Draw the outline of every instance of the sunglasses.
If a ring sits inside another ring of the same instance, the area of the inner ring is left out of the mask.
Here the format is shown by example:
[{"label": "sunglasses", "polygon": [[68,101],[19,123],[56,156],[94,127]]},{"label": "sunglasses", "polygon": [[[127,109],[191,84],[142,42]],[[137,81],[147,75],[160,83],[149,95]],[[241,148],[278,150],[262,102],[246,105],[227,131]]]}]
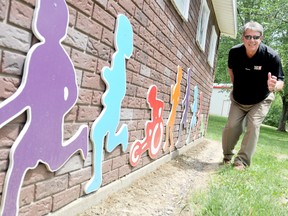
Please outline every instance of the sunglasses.
[{"label": "sunglasses", "polygon": [[243,36],[246,38],[244,39],[251,40],[253,37],[254,40],[258,40],[261,36],[259,36],[253,35],[255,36],[248,35]]}]

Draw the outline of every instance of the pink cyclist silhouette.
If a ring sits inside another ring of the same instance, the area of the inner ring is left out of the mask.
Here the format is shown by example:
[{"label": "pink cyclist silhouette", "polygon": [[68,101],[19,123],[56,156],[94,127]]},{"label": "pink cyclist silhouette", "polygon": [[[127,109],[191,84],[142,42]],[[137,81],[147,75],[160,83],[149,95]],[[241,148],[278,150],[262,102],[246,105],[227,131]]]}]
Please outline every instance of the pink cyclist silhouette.
[{"label": "pink cyclist silhouette", "polygon": [[135,166],[138,164],[142,154],[148,150],[149,156],[153,159],[155,159],[161,148],[162,141],[164,129],[163,121],[163,117],[164,101],[157,99],[157,88],[154,84],[149,89],[147,95],[147,101],[149,106],[152,110],[151,117],[152,115],[152,120],[146,122],[145,127],[145,138],[141,141],[137,140],[132,144],[130,152],[130,165]]},{"label": "pink cyclist silhouette", "polygon": [[0,128],[24,112],[27,112],[27,120],[23,129],[12,146],[10,152],[10,157],[8,170],[6,175],[1,204],[1,216],[11,216],[18,215],[20,189],[27,171],[36,167],[40,161],[45,164],[50,171],[55,171],[61,167],[72,155],[78,151],[82,154],[82,157],[86,157],[88,148],[88,127],[83,125],[78,130],[69,140],[63,142],[63,126],[65,114],[67,114],[75,104],[78,97],[78,90],[75,72],[72,62],[67,54],[61,44],[67,33],[68,21],[68,9],[65,0],[37,0],[36,5],[33,22],[33,30],[36,36],[40,41],[29,50],[24,67],[24,71],[21,85],[15,94],[0,104]]}]

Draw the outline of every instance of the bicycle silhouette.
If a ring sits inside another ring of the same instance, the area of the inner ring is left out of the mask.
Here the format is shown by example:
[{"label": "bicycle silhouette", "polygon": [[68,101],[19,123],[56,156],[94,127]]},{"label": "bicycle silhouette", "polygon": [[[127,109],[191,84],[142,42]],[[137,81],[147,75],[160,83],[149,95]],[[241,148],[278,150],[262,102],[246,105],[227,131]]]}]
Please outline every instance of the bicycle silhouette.
[{"label": "bicycle silhouette", "polygon": [[153,120],[145,122],[145,138],[142,140],[136,140],[132,145],[130,151],[130,164],[135,167],[139,162],[142,154],[148,150],[148,153],[151,158],[154,159],[157,157],[159,151],[160,151],[163,138],[164,127],[162,114],[163,114],[164,105],[163,101],[156,98],[157,92],[157,88],[154,84],[149,89],[147,95],[147,101],[152,111],[151,116]]}]

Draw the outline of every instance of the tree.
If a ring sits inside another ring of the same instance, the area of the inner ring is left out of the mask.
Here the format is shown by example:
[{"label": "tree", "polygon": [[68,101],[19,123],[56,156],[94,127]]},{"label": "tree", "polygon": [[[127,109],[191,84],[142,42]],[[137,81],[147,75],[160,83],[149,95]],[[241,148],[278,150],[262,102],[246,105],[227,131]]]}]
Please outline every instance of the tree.
[{"label": "tree", "polygon": [[230,49],[230,48],[239,43],[239,39],[234,39],[224,36],[220,38],[220,39],[217,57],[217,63],[215,77],[215,83],[230,83],[230,77],[229,77],[227,68],[228,68],[227,62],[228,60],[228,53]]},{"label": "tree", "polygon": [[241,42],[241,27],[247,22],[252,20],[258,22],[262,24],[264,28],[264,38],[263,42],[278,52],[282,60],[282,64],[284,73],[286,78],[285,81],[285,85],[284,89],[280,92],[282,100],[282,112],[277,130],[282,131],[286,131],[286,123],[288,115],[288,53],[288,13],[287,15],[288,8],[288,4],[287,0],[237,0],[238,24],[238,31],[239,33],[236,39],[232,39],[224,36],[220,38],[220,42],[219,46],[215,78],[215,82],[219,83],[226,82],[230,82],[229,77],[227,71],[227,63],[228,53],[231,47],[236,44]]}]

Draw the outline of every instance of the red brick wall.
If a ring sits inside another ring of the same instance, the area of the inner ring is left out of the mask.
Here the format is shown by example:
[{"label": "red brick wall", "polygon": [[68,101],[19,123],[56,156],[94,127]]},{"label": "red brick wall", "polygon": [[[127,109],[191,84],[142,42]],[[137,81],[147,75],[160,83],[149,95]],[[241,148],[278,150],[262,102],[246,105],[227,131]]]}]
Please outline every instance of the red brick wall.
[{"label": "red brick wall", "polygon": [[[192,68],[190,105],[193,100],[193,89],[196,84],[200,91],[204,93],[203,106],[204,121],[207,126],[208,114],[214,76],[214,69],[209,66],[207,62],[211,28],[213,24],[218,29],[211,1],[207,0],[211,12],[208,27],[205,52],[203,53],[197,45],[195,40],[201,0],[191,0],[190,7],[189,22],[184,22],[174,8],[170,0],[68,0],[70,19],[68,32],[64,45],[74,64],[77,74],[80,91],[77,103],[70,113],[65,117],[65,138],[71,137],[80,125],[86,123],[90,126],[102,111],[101,97],[105,89],[105,85],[100,76],[101,69],[105,66],[110,66],[112,56],[115,51],[114,44],[114,33],[116,17],[119,13],[125,14],[130,20],[134,30],[134,49],[132,57],[127,61],[127,91],[122,106],[121,121],[128,124],[129,132],[129,146],[125,153],[118,147],[111,153],[105,152],[105,158],[103,164],[103,186],[108,184],[152,162],[148,154],[144,154],[138,166],[133,169],[128,163],[129,150],[134,139],[143,139],[145,122],[150,119],[150,110],[146,102],[146,94],[150,85],[155,84],[158,88],[158,97],[165,102],[164,123],[166,123],[171,108],[170,101],[170,87],[176,80],[177,64],[183,68],[183,76],[181,84],[181,101],[184,97],[186,86],[187,68]],[[83,162],[79,155],[74,155],[61,169],[54,173],[50,172],[42,164],[27,173],[21,190],[20,215],[43,215],[57,210],[84,195],[83,188],[91,176],[91,164],[92,148],[90,144],[90,151],[88,159]],[[31,23],[34,10],[35,0],[0,0],[0,101],[4,100],[13,94],[20,85],[25,57],[30,47],[37,42],[31,31]],[[5,175],[9,162],[8,155],[11,147],[21,130],[26,118],[24,114],[0,129],[0,197],[2,192]],[[179,104],[174,129],[174,142],[178,139],[178,132],[182,111]],[[191,120],[192,113],[190,111],[187,118]],[[179,139],[185,143],[186,136]],[[163,156],[162,152],[159,157]]]}]

